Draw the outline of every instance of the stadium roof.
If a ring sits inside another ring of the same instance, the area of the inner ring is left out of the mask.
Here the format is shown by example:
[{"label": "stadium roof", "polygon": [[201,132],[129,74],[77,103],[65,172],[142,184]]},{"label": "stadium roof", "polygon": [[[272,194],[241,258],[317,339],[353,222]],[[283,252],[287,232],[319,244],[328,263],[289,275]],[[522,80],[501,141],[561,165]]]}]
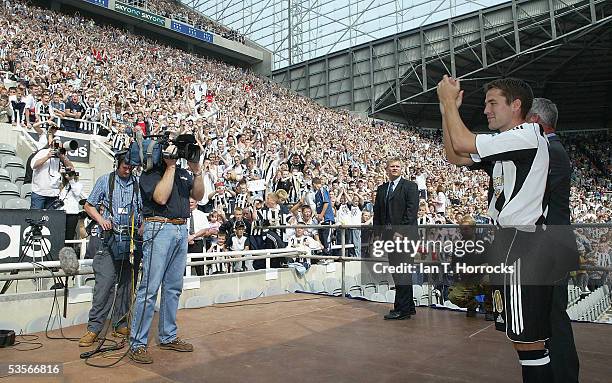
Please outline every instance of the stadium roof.
[{"label": "stadium roof", "polygon": [[215,20],[246,35],[250,39],[274,52],[274,62],[273,69],[278,69],[310,59],[401,32],[500,3],[507,0],[239,0],[180,0],[185,4],[196,9]]},{"label": "stadium roof", "polygon": [[420,27],[275,71],[272,77],[278,82],[327,106],[365,112],[374,117],[393,120],[416,126],[440,127],[440,123],[435,86],[444,73],[463,79],[462,86],[466,91],[461,114],[470,127],[487,129],[483,112],[483,85],[492,79],[514,76],[527,80],[533,86],[536,97],[546,97],[557,103],[560,112],[559,129],[580,129],[612,127],[612,0],[515,0],[439,22]]}]

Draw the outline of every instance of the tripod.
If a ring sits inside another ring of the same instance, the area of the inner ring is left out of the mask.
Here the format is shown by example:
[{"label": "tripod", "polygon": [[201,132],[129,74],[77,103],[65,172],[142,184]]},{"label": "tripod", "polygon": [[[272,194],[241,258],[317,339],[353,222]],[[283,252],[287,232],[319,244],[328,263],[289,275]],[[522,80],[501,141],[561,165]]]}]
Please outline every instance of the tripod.
[{"label": "tripod", "polygon": [[[42,235],[42,226],[37,224],[30,224],[30,230],[27,234],[26,238],[26,242],[23,247],[19,258],[18,263],[22,263],[31,250],[34,263],[38,257],[42,261],[44,260],[49,261],[49,254],[50,250],[45,241]],[[7,280],[0,292],[0,294],[5,294],[12,283],[12,280]],[[37,278],[36,287],[38,291],[42,290],[42,278]],[[11,270],[10,275],[18,274],[18,270]],[[33,272],[36,273],[36,267]]]}]

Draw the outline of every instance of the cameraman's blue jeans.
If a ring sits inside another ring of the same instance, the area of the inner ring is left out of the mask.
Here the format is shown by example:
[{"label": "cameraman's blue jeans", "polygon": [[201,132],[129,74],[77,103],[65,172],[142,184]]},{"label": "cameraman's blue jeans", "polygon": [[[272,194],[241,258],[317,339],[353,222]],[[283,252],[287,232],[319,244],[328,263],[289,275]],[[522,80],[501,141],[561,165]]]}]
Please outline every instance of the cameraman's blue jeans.
[{"label": "cameraman's blue jeans", "polygon": [[164,343],[169,343],[177,338],[177,331],[176,318],[186,264],[188,229],[186,225],[175,225],[167,223],[145,222],[143,240],[142,278],[137,291],[134,314],[131,327],[130,348],[135,349],[142,346],[147,346],[149,330],[152,322],[158,291],[161,285],[161,297],[159,315],[159,342]]},{"label": "cameraman's blue jeans", "polygon": [[51,197],[44,196],[36,194],[37,193],[32,192],[31,195],[31,209],[47,209],[55,200],[59,200],[57,196]]}]

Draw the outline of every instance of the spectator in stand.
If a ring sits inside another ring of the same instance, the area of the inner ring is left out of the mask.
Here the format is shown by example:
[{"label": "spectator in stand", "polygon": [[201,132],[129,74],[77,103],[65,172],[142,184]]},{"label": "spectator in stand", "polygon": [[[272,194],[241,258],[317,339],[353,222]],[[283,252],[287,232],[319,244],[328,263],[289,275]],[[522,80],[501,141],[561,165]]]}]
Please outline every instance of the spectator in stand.
[{"label": "spectator in stand", "polygon": [[69,98],[65,104],[64,117],[66,118],[62,120],[62,128],[69,132],[78,132],[79,130],[80,123],[74,120],[80,119],[85,111],[83,106],[80,101],[80,96],[78,93],[74,92]]},{"label": "spectator in stand", "polygon": [[443,185],[438,185],[436,191],[436,198],[434,199],[433,200],[435,208],[435,213],[443,217],[446,215],[447,203],[447,198],[445,193],[445,189]]}]

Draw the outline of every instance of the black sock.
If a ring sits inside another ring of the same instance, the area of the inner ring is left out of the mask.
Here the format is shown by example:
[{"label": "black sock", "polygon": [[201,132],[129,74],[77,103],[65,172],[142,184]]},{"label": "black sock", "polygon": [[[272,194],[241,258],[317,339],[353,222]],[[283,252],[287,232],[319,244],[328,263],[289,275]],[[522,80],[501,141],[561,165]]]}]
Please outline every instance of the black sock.
[{"label": "black sock", "polygon": [[547,349],[541,349],[543,350],[523,351],[517,351],[522,369],[523,383],[552,383],[553,379],[552,368],[550,362],[549,354]]}]

